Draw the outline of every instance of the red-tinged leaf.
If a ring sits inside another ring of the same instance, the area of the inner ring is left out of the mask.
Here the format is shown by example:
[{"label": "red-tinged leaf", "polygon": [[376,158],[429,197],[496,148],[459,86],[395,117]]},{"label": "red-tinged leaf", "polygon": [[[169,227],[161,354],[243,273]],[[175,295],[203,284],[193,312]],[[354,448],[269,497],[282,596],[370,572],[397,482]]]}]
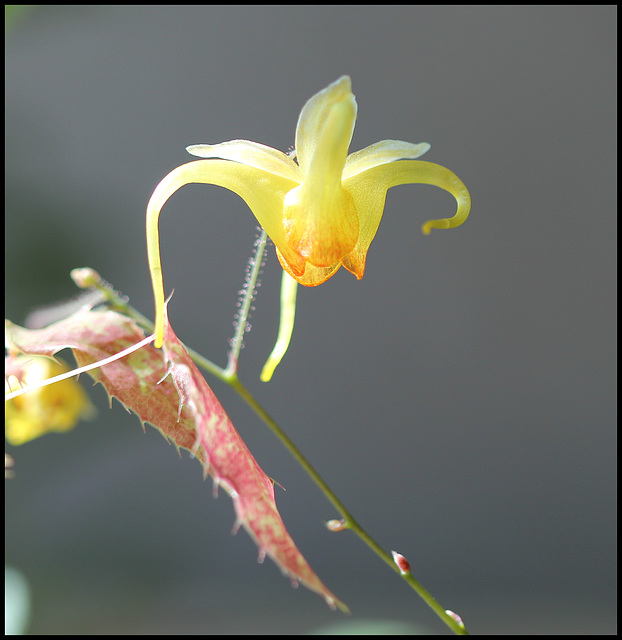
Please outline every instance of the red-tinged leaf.
[{"label": "red-tinged leaf", "polygon": [[[110,398],[115,397],[138,415],[143,424],[149,422],[178,447],[190,450],[202,463],[205,475],[211,474],[216,487],[221,486],[232,498],[236,514],[235,530],[242,524],[258,545],[261,559],[268,554],[287,576],[321,595],[332,608],[348,609],[325,586],[313,571],[290,537],[276,507],[273,483],[260,467],[233,426],[224,409],[166,320],[163,352],[147,345],[120,359],[88,372],[97,382],[101,382]],[[71,348],[79,366],[91,364],[112,356],[144,339],[143,331],[128,317],[109,310],[103,311],[82,310],[61,321],[39,330],[24,329],[7,321],[7,337],[13,348],[24,353],[52,356],[63,348]]]}]

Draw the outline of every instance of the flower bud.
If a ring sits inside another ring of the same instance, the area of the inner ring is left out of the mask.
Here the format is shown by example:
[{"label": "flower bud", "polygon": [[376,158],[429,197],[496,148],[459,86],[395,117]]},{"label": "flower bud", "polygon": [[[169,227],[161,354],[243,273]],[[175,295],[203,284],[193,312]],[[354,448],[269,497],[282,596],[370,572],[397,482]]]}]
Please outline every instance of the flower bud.
[{"label": "flower bud", "polygon": [[74,282],[79,288],[86,289],[95,286],[101,282],[101,276],[93,268],[76,268],[71,271],[71,276]]},{"label": "flower bud", "polygon": [[342,531],[348,528],[348,527],[344,519],[338,520],[334,519],[326,522],[325,525],[329,531],[337,532]]},{"label": "flower bud", "polygon": [[445,613],[452,618],[462,627],[464,627],[464,623],[459,615],[450,610],[445,610]]},{"label": "flower bud", "polygon": [[404,556],[400,554],[395,551],[392,551],[393,560],[397,566],[400,571],[401,575],[407,575],[411,573],[411,569],[409,563]]}]

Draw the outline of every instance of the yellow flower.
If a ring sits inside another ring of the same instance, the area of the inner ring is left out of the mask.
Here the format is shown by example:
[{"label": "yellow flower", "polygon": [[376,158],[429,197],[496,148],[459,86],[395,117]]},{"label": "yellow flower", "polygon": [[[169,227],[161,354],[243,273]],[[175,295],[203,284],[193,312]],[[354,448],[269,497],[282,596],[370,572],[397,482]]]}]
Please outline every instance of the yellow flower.
[{"label": "yellow flower", "polygon": [[[71,378],[51,385],[32,389],[24,394],[5,402],[5,437],[10,444],[17,446],[41,436],[51,431],[64,432],[74,427],[80,418],[90,418],[94,413],[94,408],[79,383]],[[8,357],[6,365],[5,394],[23,388],[36,387],[38,383],[69,370],[67,366],[46,357],[30,356]]]},{"label": "yellow flower", "polygon": [[450,192],[458,202],[454,217],[428,221],[422,226],[426,235],[433,228],[449,228],[458,226],[466,220],[470,210],[470,196],[463,182],[449,170],[436,164],[413,160],[431,148],[427,143],[414,144],[395,140],[384,140],[348,156],[357,110],[349,76],[343,76],[310,99],[303,108],[296,128],[295,153],[291,156],[270,147],[246,140],[235,140],[215,145],[194,145],[187,148],[191,154],[208,159],[190,162],[175,169],[160,182],[151,198],[147,210],[147,238],[149,262],[156,303],[156,348],[162,344],[164,294],[159,250],[158,219],[160,211],[170,196],[184,184],[205,183],[226,187],[243,198],[274,243],[281,266],[297,282],[309,287],[326,282],[342,265],[360,279],[364,274],[366,255],[382,217],[387,190],[393,186],[411,183],[432,184]]}]

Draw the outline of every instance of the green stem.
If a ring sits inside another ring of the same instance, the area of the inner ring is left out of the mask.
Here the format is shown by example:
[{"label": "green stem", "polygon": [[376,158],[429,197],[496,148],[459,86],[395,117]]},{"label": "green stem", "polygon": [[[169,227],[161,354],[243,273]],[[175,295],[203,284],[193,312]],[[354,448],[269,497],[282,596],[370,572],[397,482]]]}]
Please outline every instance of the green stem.
[{"label": "green stem", "polygon": [[[456,619],[442,607],[411,573],[402,575],[392,556],[387,552],[367,533],[302,453],[287,435],[240,381],[235,372],[227,382],[247,403],[272,431],[307,474],[316,484],[328,500],[340,514],[345,524],[345,528],[352,530],[366,545],[407,582],[453,632],[460,635],[468,635],[464,625]],[[194,360],[201,367],[201,361]]]},{"label": "green stem", "polygon": [[[195,351],[186,347],[190,356],[199,367],[230,385],[264,422],[276,436],[343,518],[344,527],[352,531],[382,560],[405,580],[453,632],[459,635],[468,635],[466,628],[451,612],[447,612],[415,578],[410,572],[403,574],[396,564],[392,556],[387,552],[367,533],[292,441],[244,385],[240,381],[237,375],[237,366],[231,366],[232,358],[227,368],[221,368]],[[129,305],[126,299],[98,276],[96,284],[89,282],[89,286],[94,286],[105,293],[111,307],[129,316],[148,331],[153,331],[154,325],[144,316]],[[251,297],[255,286],[249,283],[246,294]],[[239,324],[245,324],[247,317],[240,314]],[[245,328],[238,326],[238,334],[242,336]],[[256,257],[259,259],[262,248],[257,251]]]}]

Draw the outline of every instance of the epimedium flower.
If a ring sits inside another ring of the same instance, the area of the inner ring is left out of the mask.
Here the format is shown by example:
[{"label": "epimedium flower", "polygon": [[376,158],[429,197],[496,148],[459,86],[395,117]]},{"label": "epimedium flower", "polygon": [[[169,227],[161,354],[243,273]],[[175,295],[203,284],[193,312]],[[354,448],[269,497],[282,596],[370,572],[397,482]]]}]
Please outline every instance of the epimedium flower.
[{"label": "epimedium flower", "polygon": [[387,190],[393,186],[415,183],[435,185],[451,193],[457,201],[457,210],[453,217],[430,220],[423,225],[423,232],[428,235],[432,228],[445,229],[460,226],[468,216],[471,204],[469,192],[461,180],[449,170],[437,164],[415,160],[431,148],[428,143],[415,144],[396,140],[384,140],[348,155],[357,112],[357,105],[348,75],[342,77],[309,99],[300,113],[295,136],[295,151],[290,155],[264,145],[246,140],[235,140],[214,145],[200,144],[187,147],[190,154],[204,158],[177,167],[160,182],[153,194],[147,208],[147,238],[149,263],[156,306],[156,347],[162,346],[164,295],[159,245],[158,220],[161,209],[172,194],[185,184],[202,183],[222,186],[238,194],[246,203],[274,243],[281,266],[294,281],[305,286],[316,286],[326,281],[342,266],[359,278],[363,277],[367,252],[376,233],[383,213]]}]

